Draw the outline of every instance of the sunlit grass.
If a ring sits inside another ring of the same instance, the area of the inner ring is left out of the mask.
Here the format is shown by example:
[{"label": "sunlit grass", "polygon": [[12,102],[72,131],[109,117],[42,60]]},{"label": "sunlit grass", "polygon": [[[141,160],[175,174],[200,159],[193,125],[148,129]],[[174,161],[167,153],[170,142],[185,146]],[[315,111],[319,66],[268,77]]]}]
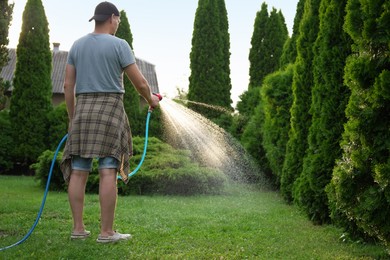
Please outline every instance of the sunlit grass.
[{"label": "sunlit grass", "polygon": [[[16,247],[0,252],[0,259],[375,259],[387,257],[385,248],[378,245],[355,243],[344,243],[339,240],[342,231],[332,226],[314,226],[293,206],[286,205],[276,192],[260,192],[254,188],[235,186],[227,191],[225,195],[181,197],[175,196],[137,196],[119,197],[117,208],[116,226],[119,232],[130,232],[133,236],[133,240],[112,245],[102,245],[95,242],[99,229],[99,203],[97,195],[86,195],[85,217],[87,228],[92,231],[92,237],[84,241],[70,241],[71,217],[66,193],[49,192],[43,215],[35,231],[27,241]],[[0,176],[0,248],[14,243],[25,235],[35,220],[43,194],[31,177],[10,177]]]}]

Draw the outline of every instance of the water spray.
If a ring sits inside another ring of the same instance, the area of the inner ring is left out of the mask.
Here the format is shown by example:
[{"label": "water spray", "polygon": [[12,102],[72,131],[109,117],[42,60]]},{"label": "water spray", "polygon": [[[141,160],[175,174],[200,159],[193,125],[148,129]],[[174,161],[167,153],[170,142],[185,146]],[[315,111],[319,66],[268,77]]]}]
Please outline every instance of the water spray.
[{"label": "water spray", "polygon": [[[69,134],[66,134],[62,139],[58,145],[53,158],[52,161],[45,189],[44,194],[39,211],[34,223],[26,235],[22,239],[15,243],[6,247],[0,248],[0,252],[6,250],[21,244],[28,239],[28,238],[32,233],[39,222],[44,208],[49,188],[51,178],[53,169],[56,161],[57,156],[63,144],[66,140]],[[150,116],[153,110],[149,108],[146,120],[145,135],[144,151],[143,152],[142,158],[135,170],[128,174],[128,178],[136,174],[140,168],[146,156],[146,154],[148,139],[149,126]],[[153,95],[157,96],[161,102],[162,99],[161,94],[157,93],[153,93]],[[117,179],[122,179],[119,175]]]}]

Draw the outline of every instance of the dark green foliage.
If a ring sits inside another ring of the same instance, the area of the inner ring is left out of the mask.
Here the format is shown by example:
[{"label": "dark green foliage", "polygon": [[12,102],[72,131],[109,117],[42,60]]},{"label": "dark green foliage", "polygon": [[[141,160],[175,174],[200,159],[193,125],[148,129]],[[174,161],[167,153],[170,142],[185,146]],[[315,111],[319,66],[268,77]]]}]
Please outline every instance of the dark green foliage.
[{"label": "dark green foliage", "polygon": [[300,32],[297,41],[297,58],[295,64],[292,89],[293,95],[293,101],[291,109],[291,125],[289,133],[289,140],[287,144],[285,161],[284,162],[281,181],[281,193],[287,202],[291,202],[293,198],[292,192],[293,184],[302,172],[303,159],[308,146],[307,141],[308,132],[311,122],[311,116],[309,113],[311,102],[311,90],[314,84],[313,79],[312,65],[314,56],[313,49],[313,45],[317,37],[319,22],[319,13],[320,0],[308,0],[305,2],[304,13],[300,25]]},{"label": "dark green foliage", "polygon": [[[155,137],[159,139],[163,139],[163,125],[160,123],[162,122],[161,117],[162,117],[161,113],[161,109],[162,108],[158,107],[153,110],[153,111],[150,118],[149,127],[149,136],[151,137]],[[146,120],[148,111],[148,107],[145,107],[142,109],[140,123],[142,127],[142,129],[139,136],[144,137],[145,135]]]},{"label": "dark green foliage", "polygon": [[259,104],[260,100],[260,94],[259,89],[262,83],[263,78],[267,74],[271,72],[268,68],[264,68],[264,66],[268,61],[268,56],[266,56],[266,50],[264,42],[268,40],[267,35],[267,26],[269,17],[268,12],[268,5],[264,2],[261,7],[260,11],[256,12],[256,17],[254,23],[254,28],[251,40],[251,46],[249,54],[250,67],[249,68],[249,83],[248,90],[243,93],[240,97],[240,101],[238,101],[237,105],[237,109],[243,117],[245,126],[249,123],[248,122],[254,113],[255,108]]},{"label": "dark green foliage", "polygon": [[263,145],[271,170],[278,184],[282,173],[282,168],[284,160],[286,146],[288,139],[288,133],[290,126],[290,108],[292,104],[292,98],[291,89],[294,67],[291,63],[285,70],[276,72],[267,76],[264,80],[261,91],[261,94],[264,107],[264,122],[262,126],[263,138]]},{"label": "dark green foliage", "polygon": [[[7,46],[9,41],[8,36],[9,27],[12,19],[13,8],[14,4],[8,4],[8,0],[0,0],[0,71],[8,62],[8,50]],[[9,86],[0,76],[0,111],[4,109],[7,103],[8,98],[5,93]]]},{"label": "dark green foliage", "polygon": [[262,127],[264,123],[265,117],[264,113],[263,102],[262,102],[256,106],[254,113],[249,122],[248,122],[241,138],[241,142],[246,151],[255,159],[259,166],[262,172],[274,182],[274,183],[278,181],[274,177],[270,168],[268,159],[267,159],[265,150],[263,146],[263,136]]},{"label": "dark green foliage", "polygon": [[9,41],[8,38],[9,27],[12,19],[12,16],[14,4],[10,4],[9,5],[8,0],[0,0],[0,69],[8,63],[8,50],[7,46]]},{"label": "dark green foliage", "polygon": [[9,112],[8,110],[7,110],[0,111],[0,166],[0,174],[6,172],[10,169],[11,169],[13,165],[13,161],[10,152],[12,149],[12,129],[9,116]]},{"label": "dark green foliage", "polygon": [[8,91],[11,86],[10,82],[8,81],[3,81],[1,77],[0,80],[0,111],[6,108],[9,98],[6,92]]},{"label": "dark green foliage", "polygon": [[[45,188],[47,183],[51,166],[55,153],[54,151],[46,150],[38,157],[37,162],[31,165],[30,167],[35,173],[35,177],[39,182],[40,187]],[[54,164],[49,187],[50,190],[61,191],[66,191],[67,186],[65,184],[61,170],[59,165],[60,165],[62,158],[62,152],[59,152]]]},{"label": "dark green foliage", "polygon": [[65,102],[63,102],[48,113],[48,124],[49,122],[48,131],[48,136],[46,137],[49,145],[50,150],[54,150],[57,148],[58,144],[64,136],[68,131],[68,117],[67,110]]},{"label": "dark green foliage", "polygon": [[[288,33],[283,14],[274,8],[268,16],[267,4],[263,3],[259,12],[257,12],[254,25],[254,29],[251,41],[251,47],[249,55],[250,67],[249,71],[250,79],[248,90],[240,96],[241,101],[238,102],[237,107],[238,111],[249,120],[260,101],[259,94],[259,90],[263,82],[265,76],[279,69],[280,62],[280,58],[282,54],[283,47],[288,37]],[[258,90],[251,90],[254,88]]]},{"label": "dark green foliage", "polygon": [[123,10],[121,10],[120,13],[120,17],[121,21],[117,30],[116,35],[118,37],[123,39],[127,41],[133,51],[134,51],[133,44],[133,37],[130,26],[127,16],[126,12]]},{"label": "dark green foliage", "polygon": [[[278,13],[274,7],[270,14],[267,24],[267,29],[266,36],[268,40],[263,42],[264,46],[266,49],[263,55],[263,59],[261,59],[263,63],[261,66],[264,72],[258,71],[259,75],[264,74],[263,78],[267,75],[276,71],[280,68],[280,58],[283,51],[283,47],[285,43],[288,38],[288,31],[286,26],[284,17],[280,10]],[[264,60],[267,59],[267,61]]]},{"label": "dark green foliage", "polygon": [[[188,100],[194,101],[211,105],[215,105],[230,109],[232,101],[230,97],[230,92],[231,88],[229,63],[230,57],[230,45],[228,29],[227,13],[224,0],[200,0],[196,11],[194,25],[192,40],[192,47],[190,55],[190,64],[191,74],[189,78],[189,83]],[[188,106],[213,121],[221,116],[221,112],[190,103],[189,102]]]},{"label": "dark green foliage", "polygon": [[269,50],[265,49],[270,46],[265,45],[265,41],[270,40],[267,37],[269,14],[268,16],[268,5],[264,2],[261,7],[261,10],[257,12],[254,24],[254,28],[251,40],[251,46],[249,54],[249,58],[250,64],[249,73],[250,79],[249,83],[249,87],[260,87],[262,83],[264,77],[271,71],[264,67],[269,57]]},{"label": "dark green foliage", "polygon": [[249,87],[247,91],[240,95],[240,101],[237,102],[237,106],[236,107],[240,114],[246,121],[245,120],[245,125],[246,125],[253,114],[256,107],[259,104],[260,100],[260,87]]},{"label": "dark green foliage", "polygon": [[255,158],[263,172],[272,179],[274,183],[279,183],[278,179],[272,172],[263,144],[263,135],[262,128],[265,118],[263,101],[260,95],[261,86],[266,75],[279,69],[279,61],[284,43],[288,36],[287,29],[282,14],[273,9],[270,16],[268,17],[267,5],[263,2],[261,10],[257,14],[255,21],[253,34],[251,42],[252,45],[249,56],[250,64],[250,81],[248,90],[240,96],[241,101],[238,102],[237,107],[240,114],[240,120],[243,128],[242,132],[241,141],[246,150]]},{"label": "dark green foliage", "polygon": [[240,140],[247,122],[247,119],[245,118],[241,115],[237,113],[234,113],[232,117],[232,122],[228,132],[232,135],[235,139]]},{"label": "dark green foliage", "polygon": [[[9,111],[1,111],[6,107],[8,99],[6,92],[10,86],[10,82],[4,82],[0,76],[0,174],[10,169],[13,165],[13,161],[10,152],[13,146],[12,143],[12,127],[10,122]],[[0,0],[0,71],[8,62],[8,36],[9,28],[12,18],[14,4],[9,4],[7,0]]]},{"label": "dark green foliage", "polygon": [[254,28],[254,32],[252,38],[252,46],[249,57],[250,61],[250,74],[251,78],[249,88],[247,92],[241,96],[243,98],[238,105],[239,113],[243,112],[243,117],[250,118],[244,129],[241,139],[242,144],[259,164],[259,166],[266,175],[272,176],[278,184],[278,179],[272,174],[263,144],[263,134],[262,129],[265,117],[264,108],[264,103],[261,97],[260,93],[265,76],[279,69],[279,60],[282,53],[283,46],[288,36],[287,29],[282,14],[274,8],[268,18],[267,5],[263,2],[261,11],[257,13]]},{"label": "dark green foliage", "polygon": [[[136,90],[131,82],[125,74],[123,81],[125,90],[124,99],[124,107],[130,123],[133,135],[140,135],[143,131],[144,122],[142,119],[140,109],[140,96]],[[121,22],[116,33],[116,36],[123,39],[127,41],[134,51],[132,44],[133,40],[133,35],[132,35],[126,12],[122,10],[120,13],[121,17]]]},{"label": "dark green foliage", "polygon": [[345,11],[347,0],[322,0],[320,8],[320,28],[317,39],[314,45],[314,60],[313,64],[314,80],[314,85],[312,89],[312,102],[310,110],[312,117],[312,124],[309,129],[308,144],[308,148],[304,160],[302,173],[296,182],[294,198],[305,211],[311,220],[317,223],[325,223],[330,221],[329,217],[328,200],[325,190],[326,185],[330,182],[335,161],[341,156],[341,150],[339,145],[343,129],[343,125],[346,121],[345,110],[350,93],[348,89],[343,83],[343,74],[347,56],[351,53],[350,47],[352,42],[349,37],[343,30]]},{"label": "dark green foliage", "polygon": [[389,245],[390,239],[390,224],[389,220],[390,212],[390,112],[390,64],[389,51],[390,25],[389,1],[381,0],[367,1],[349,0],[347,4],[347,13],[344,26],[347,33],[352,37],[354,54],[349,56],[345,69],[345,83],[352,92],[346,109],[347,121],[341,144],[343,151],[342,157],[334,168],[332,180],[327,189],[332,218],[336,222],[344,224],[345,228],[353,233],[363,232],[368,236],[376,238]]},{"label": "dark green foliage", "polygon": [[[259,87],[252,87],[239,96],[240,100],[237,104],[236,108],[239,112],[233,120],[233,124],[231,127],[230,132],[235,133],[234,136],[240,141],[244,132],[248,125],[249,121],[253,115],[254,111],[260,100],[260,92]],[[240,124],[236,124],[235,121],[238,123]]]},{"label": "dark green foliage", "polygon": [[280,67],[282,68],[286,66],[290,63],[294,63],[296,59],[297,55],[296,44],[297,46],[297,40],[299,36],[299,27],[304,11],[304,6],[305,0],[299,0],[297,6],[297,8],[294,20],[293,30],[291,38],[288,38],[285,43],[282,54],[280,58]]},{"label": "dark green foliage", "polygon": [[15,161],[26,167],[36,160],[41,153],[47,148],[47,144],[48,126],[47,114],[52,108],[51,102],[52,88],[51,78],[52,60],[49,42],[49,34],[48,24],[41,0],[28,0],[23,15],[23,24],[17,48],[17,60],[10,109],[10,114],[13,133]]},{"label": "dark green foliage", "polygon": [[[191,161],[189,152],[182,150],[175,150],[169,145],[162,142],[158,138],[149,137],[148,148],[146,158],[141,168],[137,174],[130,178],[129,183],[125,184],[121,181],[118,182],[118,191],[120,195],[137,194],[173,194],[182,195],[205,194],[217,194],[222,192],[227,177],[222,173],[213,169],[202,167]],[[45,187],[54,154],[52,151],[45,151],[39,158],[37,163],[33,164],[32,168],[36,173],[36,177],[40,182],[41,187]],[[63,153],[59,152],[53,170],[50,186],[50,190],[66,190],[66,186],[59,167]],[[99,185],[99,178],[97,160],[94,160],[93,169],[88,179],[86,191],[90,193],[98,193]],[[134,137],[133,141],[134,149],[134,155],[131,161],[131,169],[134,170],[140,161],[144,147],[144,138]]]},{"label": "dark green foliage", "polygon": [[[231,87],[232,89],[230,74],[230,40],[229,29],[228,16],[225,4],[225,0],[217,0],[217,8],[219,12],[219,34],[221,45],[222,54],[221,61],[221,74],[220,78],[221,82],[220,81],[221,86],[218,93],[221,101],[217,104],[213,105],[218,105],[232,110],[231,103],[232,105],[231,94]],[[222,119],[218,117],[222,122],[225,121],[226,114],[221,114]],[[224,126],[224,122],[219,125]]]},{"label": "dark green foliage", "polygon": [[[191,161],[189,152],[182,150],[175,150],[170,146],[154,138],[149,139],[150,145],[147,154],[147,159],[144,163],[138,174],[131,178],[127,185],[123,184],[119,186],[121,194],[177,194],[182,195],[205,194],[216,194],[222,192],[226,178],[221,172],[208,168],[200,167],[195,163]],[[143,138],[134,138],[134,168],[140,161],[143,150]]]}]

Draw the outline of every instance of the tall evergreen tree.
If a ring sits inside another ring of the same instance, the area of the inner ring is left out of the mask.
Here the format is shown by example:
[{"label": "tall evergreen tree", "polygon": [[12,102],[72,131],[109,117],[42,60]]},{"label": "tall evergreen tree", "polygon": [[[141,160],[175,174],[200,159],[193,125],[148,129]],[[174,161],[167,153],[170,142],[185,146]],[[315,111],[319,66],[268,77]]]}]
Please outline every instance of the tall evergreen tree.
[{"label": "tall evergreen tree", "polygon": [[292,104],[292,97],[291,88],[294,69],[294,65],[291,64],[283,70],[280,70],[267,76],[264,80],[261,90],[261,99],[263,104],[264,114],[264,122],[261,129],[262,133],[263,145],[268,162],[277,183],[279,183],[282,172],[282,168],[285,156],[285,151],[288,138],[288,134],[290,126],[290,108]]},{"label": "tall evergreen tree", "polygon": [[[8,39],[8,35],[10,23],[12,19],[12,15],[13,9],[14,4],[8,4],[8,0],[0,0],[0,71],[8,62],[8,50],[7,46],[9,41]],[[4,109],[6,105],[7,101],[7,97],[6,97],[5,93],[8,87],[0,76],[0,110]]]},{"label": "tall evergreen tree", "polygon": [[221,85],[222,88],[220,92],[220,101],[219,105],[227,108],[231,109],[232,100],[231,99],[231,87],[232,89],[230,74],[230,42],[229,27],[227,9],[226,10],[225,0],[218,0],[217,4],[217,8],[219,12],[219,27],[220,39],[222,48],[221,69],[222,76],[221,77],[223,81]]},{"label": "tall evergreen tree", "polygon": [[[288,36],[287,28],[285,24],[283,15],[274,8],[273,9],[265,25],[265,35],[263,39],[260,39],[261,50],[258,54],[259,63],[266,67],[264,61],[268,61],[268,67],[259,72],[259,74],[267,73],[262,76],[260,81],[258,77],[259,83],[264,84],[264,76],[279,69],[279,61],[282,51],[284,43]],[[241,140],[243,145],[259,163],[263,171],[268,175],[272,175],[268,160],[263,145],[263,136],[262,127],[264,123],[264,117],[265,119],[263,99],[259,96],[256,106],[254,115],[250,118],[249,122],[244,130]],[[252,88],[257,90],[259,95],[260,95],[261,86],[254,86]],[[276,175],[276,183],[279,183],[279,179]]]},{"label": "tall evergreen tree", "polygon": [[43,6],[41,0],[28,0],[23,13],[23,24],[17,48],[17,60],[11,100],[10,113],[11,121],[13,129],[13,137],[15,145],[14,150],[16,160],[24,166],[26,166],[35,161],[38,156],[47,148],[47,114],[52,108],[51,102],[52,90],[51,76],[52,62],[52,57],[50,49],[48,24]]},{"label": "tall evergreen tree", "polygon": [[12,16],[14,4],[8,4],[8,0],[0,0],[0,11],[1,9],[0,16],[0,68],[4,67],[8,62],[8,50],[7,46],[9,41],[8,38],[9,27],[12,19]]},{"label": "tall evergreen tree", "polygon": [[343,126],[346,121],[345,110],[350,93],[348,89],[343,83],[344,69],[347,57],[351,52],[351,42],[350,38],[343,30],[345,11],[347,0],[322,0],[320,8],[320,27],[317,40],[314,45],[314,60],[313,64],[314,78],[314,84],[312,90],[312,102],[310,110],[312,117],[312,123],[309,129],[308,144],[308,149],[304,160],[302,173],[297,180],[295,199],[306,212],[311,220],[318,223],[327,223],[330,219],[328,205],[328,200],[325,190],[326,185],[330,182],[335,161],[341,156],[341,150],[339,146],[343,130]]},{"label": "tall evergreen tree", "polygon": [[369,1],[349,0],[347,4],[347,12],[344,28],[353,40],[353,54],[347,58],[344,80],[351,92],[346,111],[347,121],[341,144],[343,151],[341,158],[334,169],[331,183],[327,188],[332,218],[337,222],[341,222],[350,233],[363,233],[389,244],[390,240],[390,146],[390,51],[389,0],[375,0]]},{"label": "tall evergreen tree", "polygon": [[[140,106],[140,98],[138,93],[129,79],[125,76],[123,78],[125,91],[124,98],[124,107],[131,125],[132,133],[134,135],[141,135],[143,128],[143,124],[141,119]],[[121,17],[121,22],[116,33],[116,36],[125,40],[128,42],[134,52],[133,45],[133,37],[127,15],[125,11],[122,9],[120,13]]]},{"label": "tall evergreen tree", "polygon": [[300,26],[299,38],[297,40],[297,58],[295,64],[295,70],[293,78],[293,103],[291,109],[291,126],[289,134],[289,139],[286,150],[286,157],[284,162],[281,183],[281,192],[287,202],[291,202],[293,198],[292,194],[293,188],[293,184],[302,172],[303,159],[308,145],[307,138],[309,129],[311,122],[311,117],[309,113],[311,102],[311,90],[314,84],[312,67],[313,59],[313,45],[317,37],[319,24],[319,20],[318,11],[319,13],[320,0],[306,0],[304,8],[304,12]]},{"label": "tall evergreen tree", "polygon": [[237,104],[237,110],[239,111],[240,115],[244,117],[244,124],[245,126],[253,114],[255,109],[259,102],[260,94],[260,88],[263,78],[271,71],[265,72],[264,64],[268,60],[265,54],[266,51],[264,46],[264,42],[267,38],[267,25],[269,17],[267,4],[265,2],[261,5],[261,9],[256,14],[254,24],[254,28],[251,40],[251,46],[249,54],[249,60],[250,64],[249,71],[249,83],[248,90],[246,91],[240,96],[240,100]]},{"label": "tall evergreen tree", "polygon": [[254,109],[260,103],[260,88],[266,75],[274,72],[278,70],[280,65],[279,61],[282,53],[283,47],[288,37],[288,33],[284,18],[282,13],[273,8],[269,16],[268,13],[267,4],[263,2],[261,9],[256,16],[253,33],[251,41],[251,47],[249,55],[250,67],[249,75],[250,75],[249,89],[240,96],[241,101],[238,102],[237,109],[241,115],[245,117],[247,121],[253,116]]},{"label": "tall evergreen tree", "polygon": [[296,59],[297,55],[296,44],[297,46],[297,39],[299,35],[299,27],[304,11],[304,6],[305,0],[299,0],[297,6],[293,27],[292,36],[286,40],[280,60],[280,67],[284,67],[291,63],[294,63]]},{"label": "tall evergreen tree", "polygon": [[[190,62],[191,74],[189,78],[189,83],[188,100],[220,106],[231,109],[231,104],[230,91],[231,89],[229,63],[230,55],[229,49],[230,44],[229,39],[227,21],[227,15],[224,0],[199,0],[195,16],[194,27],[192,42],[192,47],[190,55]],[[220,112],[196,105],[188,104],[191,108],[200,113],[213,120],[217,120],[220,116]]]}]

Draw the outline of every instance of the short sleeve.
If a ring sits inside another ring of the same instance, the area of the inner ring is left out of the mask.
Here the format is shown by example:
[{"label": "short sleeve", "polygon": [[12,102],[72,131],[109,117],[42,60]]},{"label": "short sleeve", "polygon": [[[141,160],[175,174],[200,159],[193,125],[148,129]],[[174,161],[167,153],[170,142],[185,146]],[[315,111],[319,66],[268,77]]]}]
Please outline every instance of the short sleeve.
[{"label": "short sleeve", "polygon": [[122,40],[120,45],[120,49],[119,54],[120,52],[119,58],[121,67],[124,68],[131,64],[132,64],[136,62],[134,54],[129,44],[124,40]]},{"label": "short sleeve", "polygon": [[67,62],[67,64],[75,66],[74,53],[74,43],[68,53]]}]

